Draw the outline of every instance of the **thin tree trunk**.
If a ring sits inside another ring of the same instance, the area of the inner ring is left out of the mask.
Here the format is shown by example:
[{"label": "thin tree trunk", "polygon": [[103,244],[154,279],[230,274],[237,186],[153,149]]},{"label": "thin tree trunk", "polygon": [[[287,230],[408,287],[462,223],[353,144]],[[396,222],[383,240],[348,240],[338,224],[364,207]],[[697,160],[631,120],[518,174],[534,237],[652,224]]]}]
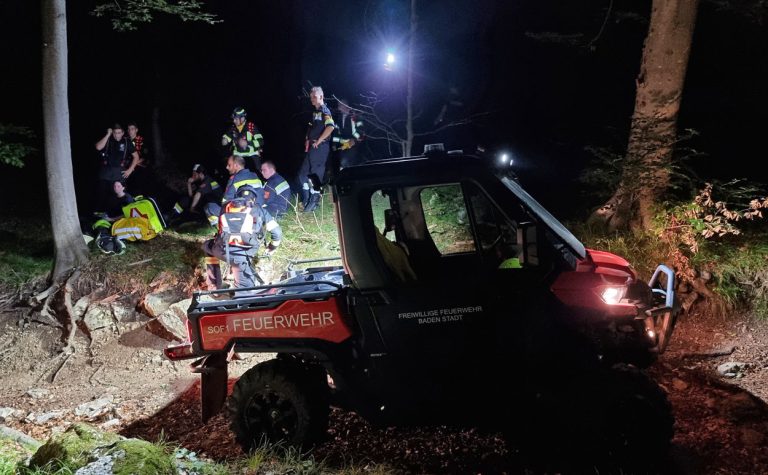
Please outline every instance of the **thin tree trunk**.
[{"label": "thin tree trunk", "polygon": [[161,137],[160,116],[160,107],[158,106],[153,107],[151,121],[153,156],[154,166],[161,169],[165,164],[166,158]]},{"label": "thin tree trunk", "polygon": [[637,80],[637,91],[623,176],[619,187],[605,205],[596,211],[592,218],[601,221],[606,221],[611,229],[630,227],[634,229],[650,227],[654,212],[654,207],[669,185],[669,169],[677,135],[677,121],[690,53],[699,0],[653,0],[651,20],[644,47],[640,71]]},{"label": "thin tree trunk", "polygon": [[406,105],[407,109],[406,128],[406,137],[405,146],[403,150],[404,156],[411,156],[414,136],[413,123],[413,78],[415,37],[418,24],[417,9],[417,0],[411,0],[410,29],[407,78],[407,90]]},{"label": "thin tree trunk", "polygon": [[41,0],[42,12],[42,57],[43,79],[42,89],[46,169],[52,228],[55,247],[55,260],[52,279],[55,283],[66,276],[71,269],[80,265],[88,260],[88,251],[82,236],[78,217],[72,167],[68,102],[67,27],[65,0]]}]

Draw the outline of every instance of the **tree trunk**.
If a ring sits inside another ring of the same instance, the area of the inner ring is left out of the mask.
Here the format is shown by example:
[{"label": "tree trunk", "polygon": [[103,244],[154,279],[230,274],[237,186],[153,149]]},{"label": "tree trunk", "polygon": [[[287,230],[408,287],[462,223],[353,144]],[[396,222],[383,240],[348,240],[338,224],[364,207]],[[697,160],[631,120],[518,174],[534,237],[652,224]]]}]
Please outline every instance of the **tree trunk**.
[{"label": "tree trunk", "polygon": [[70,270],[88,261],[88,251],[82,236],[77,210],[72,167],[68,102],[67,27],[65,0],[41,0],[42,12],[42,58],[43,80],[42,88],[46,170],[52,229],[55,247],[55,260],[52,279],[56,283],[67,275]]},{"label": "tree trunk", "polygon": [[407,75],[407,90],[406,105],[407,109],[406,128],[406,136],[405,145],[403,149],[404,156],[412,156],[412,149],[414,136],[413,123],[413,78],[414,56],[415,37],[418,24],[417,9],[417,0],[411,0],[410,29]]},{"label": "tree trunk", "polygon": [[152,144],[153,150],[152,150],[154,165],[157,168],[162,168],[165,164],[166,159],[162,141],[161,138],[160,115],[160,106],[154,106],[152,112],[151,122],[152,138]]},{"label": "tree trunk", "polygon": [[619,187],[607,203],[593,214],[591,219],[606,222],[611,230],[629,227],[633,229],[648,228],[651,224],[655,204],[669,186],[669,170],[677,134],[677,121],[688,63],[699,0],[653,0],[650,27],[645,41],[640,71],[637,80],[637,91],[624,169]]}]

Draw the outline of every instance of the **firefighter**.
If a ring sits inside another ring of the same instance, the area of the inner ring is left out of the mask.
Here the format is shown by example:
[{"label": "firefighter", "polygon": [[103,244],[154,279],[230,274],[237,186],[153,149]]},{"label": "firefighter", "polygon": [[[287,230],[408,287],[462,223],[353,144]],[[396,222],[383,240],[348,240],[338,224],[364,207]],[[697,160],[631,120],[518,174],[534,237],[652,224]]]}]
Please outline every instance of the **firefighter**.
[{"label": "firefighter", "polygon": [[321,87],[313,87],[310,92],[310,98],[314,109],[305,140],[305,149],[306,155],[299,172],[299,178],[302,186],[301,195],[304,212],[310,212],[316,209],[320,201],[320,192],[325,179],[326,164],[330,150],[329,139],[336,128],[330,111],[324,102],[324,95]]},{"label": "firefighter", "polygon": [[264,140],[262,135],[256,127],[254,123],[246,120],[247,114],[244,108],[238,107],[233,110],[232,117],[233,125],[223,134],[221,143],[223,147],[227,147],[230,153],[244,158],[249,169],[254,172],[258,172],[260,165],[260,160]]},{"label": "firefighter", "polygon": [[136,123],[132,121],[127,124],[126,130],[127,136],[139,157],[135,170],[128,180],[132,190],[136,191],[140,194],[144,194],[148,192],[149,184],[152,178],[149,171],[148,147],[143,136],[139,134],[139,130]]},{"label": "firefighter", "polygon": [[[206,282],[208,290],[222,289],[222,279],[219,261],[224,258],[234,275],[235,288],[246,288],[255,286],[256,276],[252,267],[252,260],[256,256],[260,245],[268,232],[270,240],[266,250],[269,256],[279,247],[282,236],[281,228],[275,220],[258,202],[260,191],[249,186],[242,186],[237,191],[235,198],[226,203],[218,221],[218,231],[216,237],[205,242],[202,247],[206,255]],[[217,294],[214,298],[229,298],[233,295]]]},{"label": "firefighter", "polygon": [[175,204],[173,208],[173,213],[170,213],[169,220],[178,219],[185,213],[199,213],[201,208],[205,207],[209,203],[219,204],[223,195],[223,189],[218,182],[209,177],[204,167],[200,164],[195,164],[192,170],[192,174],[187,181],[187,192],[186,196],[182,196]]},{"label": "firefighter", "polygon": [[133,144],[125,135],[121,125],[117,124],[107,130],[106,134],[94,146],[99,152],[100,162],[99,179],[97,187],[97,207],[102,207],[101,211],[114,207],[117,200],[114,193],[114,183],[119,181],[123,183],[136,169],[139,159],[139,155],[135,150]]},{"label": "firefighter", "polygon": [[349,106],[345,99],[338,99],[337,112],[335,120],[337,130],[333,137],[333,148],[337,153],[339,167],[343,168],[358,165],[359,161],[360,144],[364,138],[363,127],[363,123]]},{"label": "firefighter", "polygon": [[231,176],[226,185],[222,199],[220,204],[212,202],[208,203],[205,207],[205,213],[210,224],[215,227],[218,223],[218,217],[222,210],[223,205],[235,198],[238,189],[243,186],[250,186],[257,190],[257,199],[260,206],[263,205],[263,187],[262,182],[256,174],[245,168],[245,159],[241,156],[232,155],[228,157],[226,167]]},{"label": "firefighter", "polygon": [[276,172],[275,164],[271,161],[267,160],[261,164],[261,173],[265,180],[264,187],[264,206],[269,213],[277,219],[281,218],[286,212],[291,196],[290,186],[284,178]]}]

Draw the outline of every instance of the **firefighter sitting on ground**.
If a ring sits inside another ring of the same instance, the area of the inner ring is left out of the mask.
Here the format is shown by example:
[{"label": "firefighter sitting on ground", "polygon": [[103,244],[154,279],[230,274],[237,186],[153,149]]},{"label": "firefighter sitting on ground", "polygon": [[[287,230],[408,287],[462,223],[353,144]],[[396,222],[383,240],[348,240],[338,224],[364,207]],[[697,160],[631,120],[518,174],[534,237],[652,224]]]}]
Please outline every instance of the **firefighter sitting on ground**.
[{"label": "firefighter sitting on ground", "polygon": [[223,206],[229,201],[235,198],[236,192],[243,186],[249,186],[254,188],[257,193],[257,199],[259,206],[263,205],[263,187],[262,182],[256,174],[245,168],[245,162],[243,157],[233,155],[228,158],[226,168],[231,175],[225,187],[221,203],[210,202],[204,206],[206,216],[210,225],[214,227],[218,225],[218,218],[221,213]]},{"label": "firefighter sitting on ground", "polygon": [[277,219],[285,215],[291,196],[290,186],[287,182],[281,175],[277,173],[274,163],[269,160],[265,160],[261,166],[261,174],[265,180],[264,187],[264,206],[271,215]]},{"label": "firefighter sitting on ground", "polygon": [[170,218],[165,221],[178,220],[185,218],[194,219],[202,216],[202,209],[209,203],[219,203],[223,195],[223,189],[218,182],[209,177],[204,167],[200,164],[195,164],[192,170],[192,174],[187,181],[187,191],[186,196],[183,196],[175,203]]},{"label": "firefighter sitting on ground", "polygon": [[[222,289],[222,279],[219,260],[222,259],[229,264],[234,276],[234,288],[246,288],[255,286],[255,277],[252,262],[266,234],[269,233],[270,241],[267,247],[267,255],[272,254],[278,247],[282,238],[281,228],[271,215],[258,204],[259,191],[249,186],[243,186],[238,190],[234,199],[226,203],[219,218],[218,232],[215,238],[206,241],[202,246],[206,256],[206,281],[208,290]],[[228,298],[233,295],[217,294],[213,298]]]},{"label": "firefighter sitting on ground", "polygon": [[94,241],[97,248],[106,254],[121,254],[125,252],[125,245],[118,236],[113,236],[112,231],[113,223],[121,218],[123,214],[122,207],[135,201],[133,196],[126,191],[126,188],[121,181],[114,181],[113,188],[116,202],[104,213],[94,213],[91,223],[85,223],[84,230],[90,225],[90,234],[86,234],[86,243]]}]

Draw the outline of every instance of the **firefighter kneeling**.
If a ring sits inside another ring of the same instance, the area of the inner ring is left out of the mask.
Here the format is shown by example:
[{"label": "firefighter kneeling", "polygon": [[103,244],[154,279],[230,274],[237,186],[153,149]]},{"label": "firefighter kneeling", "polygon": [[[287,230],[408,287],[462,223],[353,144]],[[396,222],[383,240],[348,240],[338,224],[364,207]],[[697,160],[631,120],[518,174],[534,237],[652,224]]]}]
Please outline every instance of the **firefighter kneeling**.
[{"label": "firefighter kneeling", "polygon": [[[252,262],[266,233],[270,234],[270,242],[267,248],[267,254],[274,252],[280,244],[282,233],[278,224],[268,212],[257,205],[257,191],[248,185],[239,188],[234,199],[226,203],[219,217],[217,237],[203,243],[203,249],[206,254],[206,278],[208,290],[216,290],[222,288],[222,279],[219,260],[224,259],[231,267],[236,288],[254,287],[254,273]],[[216,297],[227,298],[231,295],[217,295]]]}]

